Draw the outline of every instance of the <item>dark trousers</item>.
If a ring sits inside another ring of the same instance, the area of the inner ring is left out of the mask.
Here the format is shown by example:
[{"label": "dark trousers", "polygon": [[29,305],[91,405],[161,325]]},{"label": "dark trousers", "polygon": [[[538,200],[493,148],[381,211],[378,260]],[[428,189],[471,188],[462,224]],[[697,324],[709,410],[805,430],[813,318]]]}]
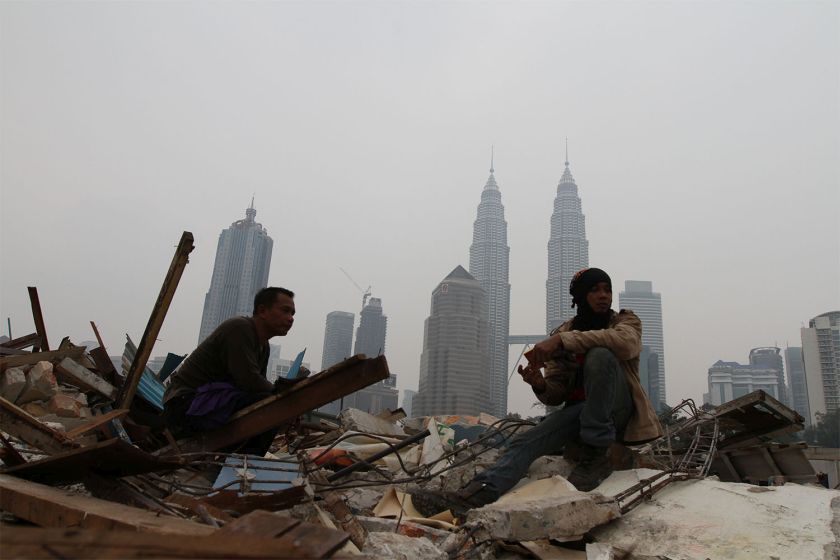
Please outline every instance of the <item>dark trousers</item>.
[{"label": "dark trousers", "polygon": [[539,424],[513,439],[495,465],[477,476],[474,481],[484,483],[486,489],[495,494],[496,499],[514,486],[526,474],[531,463],[541,456],[561,454],[568,442],[577,439],[592,447],[606,447],[618,440],[633,411],[633,403],[623,369],[614,354],[608,348],[592,348],[587,352],[583,366],[583,381],[586,397],[584,402],[567,403],[565,407],[546,416]]},{"label": "dark trousers", "polygon": [[[164,419],[167,427],[176,438],[190,437],[200,432],[191,426],[187,412],[191,404],[193,395],[183,395],[174,398],[164,403]],[[249,439],[244,442],[222,450],[226,452],[237,452],[252,455],[265,456],[279,430],[279,428],[268,430]],[[272,393],[266,392],[264,393],[245,393],[238,398],[235,408],[238,411],[268,397]]]}]

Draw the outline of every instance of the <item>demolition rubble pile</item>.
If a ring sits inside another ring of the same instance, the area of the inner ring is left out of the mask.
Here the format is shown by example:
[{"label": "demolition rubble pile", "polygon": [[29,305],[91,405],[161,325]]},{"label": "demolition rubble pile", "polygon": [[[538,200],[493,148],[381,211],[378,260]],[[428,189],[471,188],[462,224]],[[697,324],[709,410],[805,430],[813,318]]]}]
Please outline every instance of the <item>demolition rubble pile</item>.
[{"label": "demolition rubble pile", "polygon": [[[774,438],[800,430],[803,418],[760,390],[705,413],[688,400],[675,409],[665,437],[634,449],[637,468],[615,472],[592,493],[577,492],[565,479],[573,466],[560,456],[539,458],[519,485],[496,502],[455,519],[449,511],[426,518],[413,507],[410,493],[417,488],[455,490],[493,463],[508,440],[534,423],[489,415],[409,418],[400,410],[374,415],[349,408],[336,417],[313,412],[319,407],[388,377],[387,359],[355,356],[235,414],[223,428],[192,439],[175,440],[160,422],[163,372],[154,375],[145,365],[191,244],[182,241],[142,339],[136,347],[129,339],[120,372],[115,371],[102,344],[90,352],[66,339],[50,351],[36,290],[30,289],[37,333],[0,344],[0,460],[0,558],[315,558],[344,557],[414,559],[485,558],[595,559],[630,558],[837,558],[840,554],[840,492],[819,487],[802,445],[774,443]],[[269,454],[262,458],[237,453],[238,446],[254,435],[280,428]]]}]

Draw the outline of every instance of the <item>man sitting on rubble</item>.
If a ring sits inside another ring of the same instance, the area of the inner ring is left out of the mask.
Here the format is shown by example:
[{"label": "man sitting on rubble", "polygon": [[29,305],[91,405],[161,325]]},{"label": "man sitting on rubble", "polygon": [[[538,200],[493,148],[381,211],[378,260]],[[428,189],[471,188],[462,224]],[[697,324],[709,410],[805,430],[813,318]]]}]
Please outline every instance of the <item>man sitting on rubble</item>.
[{"label": "man sitting on rubble", "polygon": [[456,493],[417,491],[412,493],[414,506],[427,516],[449,508],[458,516],[469,509],[493,502],[519,482],[533,461],[542,456],[562,453],[578,462],[568,479],[580,492],[595,489],[616,468],[631,468],[633,455],[620,442],[639,443],[657,438],[663,433],[658,419],[640,383],[638,370],[641,347],[641,320],[630,310],[612,311],[612,289],[610,277],[602,269],[586,268],[575,274],[569,288],[578,314],[561,325],[525,355],[529,363],[518,370],[541,402],[550,406],[566,406],[549,414],[534,427],[513,439],[495,465],[477,476]]},{"label": "man sitting on rubble", "polygon": [[[290,382],[281,377],[274,385],[267,380],[266,375],[270,350],[268,340],[275,336],[285,336],[293,325],[295,312],[294,293],[284,288],[268,287],[259,291],[254,298],[253,317],[233,317],[220,324],[193,352],[173,375],[164,395],[164,416],[167,427],[177,437],[185,437],[222,426],[233,413],[267,397]],[[270,430],[247,441],[241,450],[248,454],[264,455],[273,440],[276,430]]]}]

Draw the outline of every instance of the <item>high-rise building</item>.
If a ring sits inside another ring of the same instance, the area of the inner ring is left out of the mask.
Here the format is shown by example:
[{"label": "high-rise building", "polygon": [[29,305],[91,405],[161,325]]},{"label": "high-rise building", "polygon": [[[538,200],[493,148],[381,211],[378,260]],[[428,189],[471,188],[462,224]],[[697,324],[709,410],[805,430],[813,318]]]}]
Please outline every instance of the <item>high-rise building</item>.
[{"label": "high-rise building", "polygon": [[[339,414],[343,409],[356,408],[375,415],[387,409],[393,410],[397,408],[398,394],[396,387],[396,376],[392,376],[388,379],[381,381],[323,406],[318,410],[330,414]],[[360,322],[356,332],[356,340],[353,354],[364,354],[368,357],[375,357],[384,353],[386,341],[387,317],[383,313],[381,298],[370,298],[364,306],[360,314]],[[345,329],[348,321],[346,317],[337,319],[336,328]],[[350,349],[346,331],[342,330],[342,338],[349,345],[340,347]],[[348,313],[351,337],[352,339],[352,329],[353,315]],[[346,353],[335,362],[342,360],[350,354]],[[325,333],[325,360],[326,358],[327,338]],[[338,350],[336,356],[342,353]],[[330,319],[328,315],[328,329]]]},{"label": "high-rise building", "polygon": [[508,342],[510,307],[509,260],[509,247],[507,243],[507,224],[504,217],[504,208],[501,202],[501,194],[494,176],[493,160],[491,156],[490,174],[482,192],[473,231],[473,240],[470,249],[469,273],[481,284],[488,297],[490,394],[490,413],[500,418],[507,414]]},{"label": "high-rise building", "polygon": [[210,289],[206,294],[199,336],[199,343],[205,339],[220,323],[232,317],[252,314],[254,297],[259,290],[267,286],[273,243],[265,228],[255,221],[256,213],[252,200],[251,205],[246,211],[246,218],[235,222],[227,229],[222,231],[219,237]]},{"label": "high-rise building", "polygon": [[385,349],[387,322],[387,317],[383,313],[382,303],[380,298],[375,298],[371,297],[360,313],[360,322],[356,334],[356,338],[354,354],[364,354],[369,358],[378,356],[384,353]]},{"label": "high-rise building", "polygon": [[833,311],[819,315],[809,321],[809,328],[801,328],[802,349],[811,419],[812,424],[817,424],[817,414],[831,413],[840,409],[840,311]]},{"label": "high-rise building", "polygon": [[640,354],[639,371],[640,382],[654,408],[658,412],[662,412],[664,408],[664,401],[659,398],[659,371],[660,363],[658,354],[652,351],[650,346],[644,345]]},{"label": "high-rise building", "polygon": [[581,269],[589,266],[588,242],[585,235],[585,218],[583,214],[578,189],[570,170],[567,150],[566,154],[565,169],[559,182],[551,220],[551,231],[548,243],[548,275],[546,283],[546,327],[549,332],[574,315],[569,287],[573,275]]},{"label": "high-rise building", "polygon": [[651,281],[627,280],[625,284],[625,289],[619,293],[619,308],[632,310],[640,319],[642,323],[642,344],[649,347],[651,353],[657,355],[659,362],[657,368],[658,372],[657,389],[657,394],[649,394],[649,397],[658,411],[666,400],[665,362],[661,294],[653,291]]},{"label": "high-rise building", "polygon": [[425,322],[423,350],[420,363],[419,393],[413,398],[412,411],[414,416],[453,414],[475,415],[489,410],[489,330],[487,316],[487,294],[478,281],[459,265],[433,290],[430,315]]},{"label": "high-rise building", "polygon": [[410,418],[414,417],[413,412],[413,398],[417,395],[417,391],[406,389],[403,392],[403,398],[402,407],[407,417]]},{"label": "high-rise building", "polygon": [[758,365],[743,365],[736,362],[726,362],[719,359],[708,371],[708,381],[709,393],[706,395],[710,404],[717,406],[757,390],[762,390],[769,395],[777,399],[779,398],[779,390],[777,369]]},{"label": "high-rise building", "polygon": [[326,319],[322,359],[321,369],[325,370],[351,356],[354,324],[355,318],[353,313],[342,311],[333,311],[327,314]]},{"label": "high-rise building", "polygon": [[790,406],[788,399],[786,388],[787,388],[784,372],[784,365],[780,348],[776,347],[760,347],[751,349],[749,356],[749,364],[773,369],[777,371],[779,396],[778,399],[784,404]]},{"label": "high-rise building", "polygon": [[789,382],[789,400],[792,407],[804,417],[806,426],[811,426],[810,411],[806,381],[805,369],[801,347],[787,347],[784,354]]}]

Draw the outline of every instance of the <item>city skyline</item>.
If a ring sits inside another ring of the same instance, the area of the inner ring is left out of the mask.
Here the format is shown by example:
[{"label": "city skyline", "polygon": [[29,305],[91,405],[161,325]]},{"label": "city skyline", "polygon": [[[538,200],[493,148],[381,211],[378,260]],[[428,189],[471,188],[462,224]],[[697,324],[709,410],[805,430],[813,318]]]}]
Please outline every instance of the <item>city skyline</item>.
[{"label": "city skyline", "polygon": [[[707,368],[719,358],[744,360],[750,347],[801,345],[800,328],[822,312],[840,309],[840,167],[840,7],[833,3],[620,3],[604,7],[588,3],[407,3],[396,6],[301,3],[95,3],[0,2],[0,58],[4,71],[0,109],[4,132],[0,144],[0,320],[18,337],[35,331],[26,286],[37,286],[50,339],[91,340],[94,320],[110,353],[119,353],[127,334],[139,341],[183,230],[194,233],[194,248],[151,353],[183,355],[194,350],[219,234],[256,193],[258,217],[276,242],[268,283],[295,291],[296,325],[280,341],[285,359],[307,347],[307,362],[320,365],[325,315],[336,309],[358,312],[360,294],[338,269],[343,267],[384,301],[389,319],[386,355],[400,389],[416,387],[429,293],[457,262],[467,267],[478,193],[491,144],[503,193],[510,251],[511,334],[545,333],[546,248],[556,184],[564,169],[564,137],[570,137],[570,170],[580,185],[591,264],[608,271],[617,287],[628,279],[651,279],[663,300],[669,405],[707,392]],[[540,413],[532,393],[515,373],[509,383],[508,408],[527,416]]]}]

